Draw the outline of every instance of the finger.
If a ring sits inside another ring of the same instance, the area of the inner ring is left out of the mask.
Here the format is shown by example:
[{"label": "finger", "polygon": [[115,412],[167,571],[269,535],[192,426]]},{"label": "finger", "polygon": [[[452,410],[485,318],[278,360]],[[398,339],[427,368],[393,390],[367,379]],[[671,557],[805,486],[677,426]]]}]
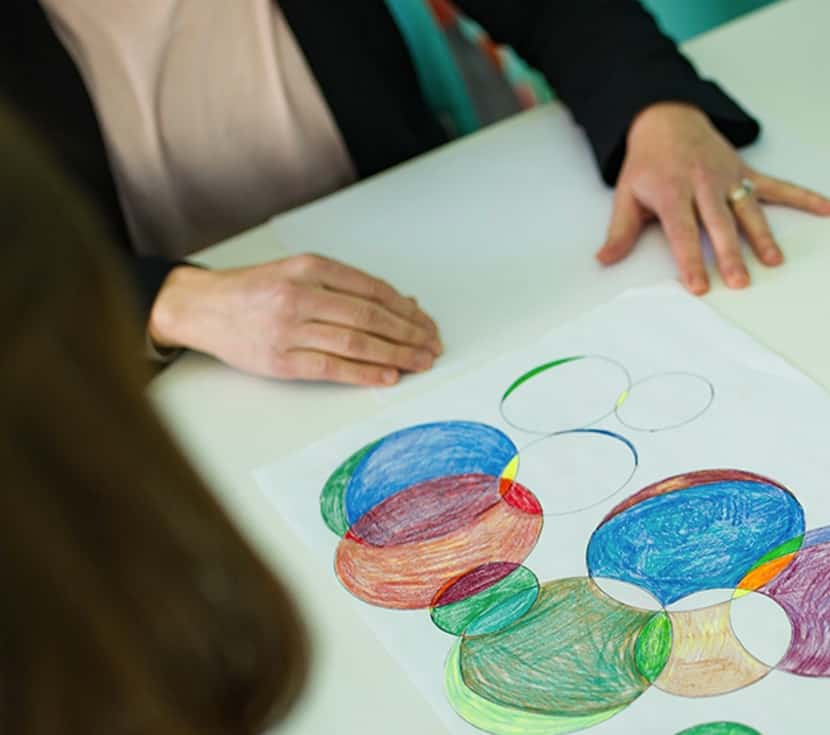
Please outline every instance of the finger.
[{"label": "finger", "polygon": [[596,255],[599,262],[604,265],[611,265],[623,259],[633,250],[641,233],[646,220],[646,213],[631,192],[618,189],[605,242]]},{"label": "finger", "polygon": [[430,350],[392,343],[369,334],[344,327],[315,323],[309,323],[297,330],[295,341],[299,347],[333,354],[366,364],[388,366],[411,372],[420,372],[431,368],[436,357]]},{"label": "finger", "polygon": [[708,233],[714,248],[719,271],[728,287],[738,289],[748,286],[750,281],[749,275],[743,260],[735,217],[727,202],[726,198],[709,183],[696,187],[696,200],[702,222]]},{"label": "finger", "polygon": [[690,196],[674,195],[665,199],[658,210],[657,214],[668,239],[678,268],[681,281],[688,291],[696,295],[702,295],[708,291],[709,283],[703,259],[700,232]]},{"label": "finger", "polygon": [[738,221],[759,261],[769,266],[777,266],[783,262],[783,255],[773,236],[766,218],[760,205],[753,196],[747,196],[733,205],[734,214]]},{"label": "finger", "polygon": [[362,363],[334,355],[310,350],[292,350],[279,358],[279,377],[298,380],[324,381],[365,386],[386,386],[398,383],[401,374],[394,368]]},{"label": "finger", "polygon": [[381,304],[359,297],[318,288],[307,288],[298,311],[302,321],[318,322],[356,329],[399,344],[425,348],[437,355],[441,353],[441,346],[434,332],[422,326],[397,315]]},{"label": "finger", "polygon": [[753,173],[751,178],[755,186],[755,196],[761,201],[769,203],[787,206],[818,215],[830,216],[830,199],[816,192],[785,181]]},{"label": "finger", "polygon": [[420,309],[415,299],[405,297],[384,281],[343,263],[316,255],[298,256],[296,266],[301,275],[324,287],[380,303],[392,312],[404,318],[415,322],[437,333],[437,327],[434,321]]},{"label": "finger", "polygon": [[414,307],[413,314],[413,320],[422,325],[435,332],[439,339],[440,340],[439,330],[437,324],[418,304],[417,300],[413,297],[406,297]]}]

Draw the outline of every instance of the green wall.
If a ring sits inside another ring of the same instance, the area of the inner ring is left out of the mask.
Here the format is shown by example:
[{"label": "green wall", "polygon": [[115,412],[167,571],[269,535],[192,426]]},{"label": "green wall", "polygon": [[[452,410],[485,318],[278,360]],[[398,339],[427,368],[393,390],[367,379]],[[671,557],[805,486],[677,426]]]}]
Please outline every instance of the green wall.
[{"label": "green wall", "polygon": [[768,5],[778,0],[642,0],[643,4],[656,15],[664,31],[679,41],[683,41],[743,14]]}]

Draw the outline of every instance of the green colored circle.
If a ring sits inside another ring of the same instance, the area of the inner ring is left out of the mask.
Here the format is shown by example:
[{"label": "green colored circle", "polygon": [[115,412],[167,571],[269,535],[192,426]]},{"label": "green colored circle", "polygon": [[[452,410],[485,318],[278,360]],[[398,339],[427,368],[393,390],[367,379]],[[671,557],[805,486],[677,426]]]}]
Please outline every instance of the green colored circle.
[{"label": "green colored circle", "polygon": [[761,735],[757,730],[737,723],[723,722],[715,722],[696,726],[685,730],[677,735]]},{"label": "green colored circle", "polygon": [[321,493],[320,500],[321,514],[326,525],[336,534],[341,537],[347,533],[350,527],[346,514],[344,498],[346,490],[356,469],[364,459],[382,440],[378,440],[360,449],[336,469],[327,481]]},{"label": "green colored circle", "polygon": [[635,651],[635,658],[638,670],[652,683],[657,679],[662,672],[670,656],[672,647],[672,626],[668,613],[660,612],[655,614],[642,631],[637,640]]},{"label": "green colored circle", "polygon": [[490,587],[465,599],[432,608],[430,614],[433,621],[439,628],[453,635],[480,635],[496,632],[506,627],[526,612],[536,600],[539,589],[539,583],[534,573],[525,567],[519,565],[515,570]]},{"label": "green colored circle", "polygon": [[472,691],[464,682],[461,670],[460,657],[462,640],[458,640],[452,648],[445,667],[445,689],[450,703],[459,716],[475,727],[492,735],[563,735],[591,728],[611,718],[625,708],[620,707],[584,716],[560,716],[540,713],[494,703]]},{"label": "green colored circle", "polygon": [[[651,681],[641,670],[637,660],[637,643],[646,628],[653,624],[646,641],[657,641],[665,625],[654,622],[655,612],[632,608],[609,597],[590,579],[574,578],[543,583],[534,605],[511,625],[495,633],[462,638],[460,653],[460,669],[464,684],[478,696],[495,704],[556,717],[575,718],[598,716],[627,706],[651,686]],[[646,670],[653,671],[665,655],[663,643],[652,646],[642,644],[640,658],[648,663]]]}]

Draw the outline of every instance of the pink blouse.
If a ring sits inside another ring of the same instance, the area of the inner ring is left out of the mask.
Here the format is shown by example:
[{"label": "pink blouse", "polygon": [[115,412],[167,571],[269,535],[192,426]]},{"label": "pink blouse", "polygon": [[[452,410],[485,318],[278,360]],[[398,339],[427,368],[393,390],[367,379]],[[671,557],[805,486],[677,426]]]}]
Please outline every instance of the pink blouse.
[{"label": "pink blouse", "polygon": [[136,252],[176,258],[243,231],[280,212],[341,188],[356,179],[344,142],[303,55],[277,3],[264,0],[41,0],[54,26],[81,71],[99,117]]}]

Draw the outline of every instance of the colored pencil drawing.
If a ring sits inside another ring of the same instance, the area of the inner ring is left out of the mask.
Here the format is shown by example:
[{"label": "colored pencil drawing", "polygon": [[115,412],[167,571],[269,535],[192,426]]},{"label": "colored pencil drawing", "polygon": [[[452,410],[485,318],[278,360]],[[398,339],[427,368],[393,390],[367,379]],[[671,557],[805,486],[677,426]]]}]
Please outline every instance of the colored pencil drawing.
[{"label": "colored pencil drawing", "polygon": [[715,386],[705,377],[688,372],[676,371],[653,374],[635,381],[626,366],[609,357],[598,355],[579,355],[557,359],[532,368],[512,382],[501,397],[500,412],[507,425],[526,433],[549,434],[571,429],[591,427],[612,416],[622,425],[630,430],[652,433],[680,428],[700,418],[714,404]]},{"label": "colored pencil drawing", "polygon": [[[334,564],[338,578],[350,592],[365,601],[379,606],[403,609],[428,609],[449,583],[491,562],[519,565],[534,547],[543,525],[542,509],[534,495],[515,480],[518,450],[506,434],[483,424],[459,421],[416,426],[395,433],[357,452],[332,475],[321,496],[321,507],[326,524],[341,537]],[[485,574],[489,586],[500,580]]]},{"label": "colored pencil drawing", "polygon": [[[775,670],[805,677],[830,677],[830,528],[807,531],[804,510],[793,492],[777,481],[737,469],[696,470],[652,483],[616,504],[586,539],[584,576],[542,581],[525,563],[538,541],[546,519],[562,509],[549,507],[544,485],[557,479],[537,472],[530,483],[522,473],[522,457],[555,437],[587,435],[615,442],[629,458],[631,472],[596,501],[605,503],[631,481],[640,460],[634,444],[621,434],[587,426],[563,427],[531,441],[522,451],[501,429],[478,422],[451,421],[407,427],[359,449],[332,473],[321,494],[322,519],[340,539],[335,555],[335,574],[349,593],[374,606],[397,609],[425,609],[437,628],[456,639],[445,662],[444,687],[449,702],[462,719],[492,735],[568,733],[595,727],[631,707],[651,686],[677,697],[698,698],[724,695],[753,685]],[[735,628],[734,609],[760,596],[782,612],[792,632],[785,654],[767,662]],[[607,358],[572,358],[549,362],[515,380],[501,399],[501,412],[509,426],[541,434],[541,424],[523,420],[508,400],[541,376],[589,360],[627,385],[601,417],[625,424],[618,412],[638,390],[623,366]],[[716,393],[707,380],[687,373],[663,373],[701,388],[684,423],[642,424],[640,431],[676,428],[708,411]],[[746,725],[718,722],[686,730],[682,735],[759,735]],[[648,608],[614,595],[612,581],[639,590],[654,603]],[[727,590],[727,599],[685,610],[683,602],[712,590]]]},{"label": "colored pencil drawing", "polygon": [[758,731],[743,725],[737,723],[727,722],[716,722],[696,726],[683,731],[677,735],[761,735]]}]

